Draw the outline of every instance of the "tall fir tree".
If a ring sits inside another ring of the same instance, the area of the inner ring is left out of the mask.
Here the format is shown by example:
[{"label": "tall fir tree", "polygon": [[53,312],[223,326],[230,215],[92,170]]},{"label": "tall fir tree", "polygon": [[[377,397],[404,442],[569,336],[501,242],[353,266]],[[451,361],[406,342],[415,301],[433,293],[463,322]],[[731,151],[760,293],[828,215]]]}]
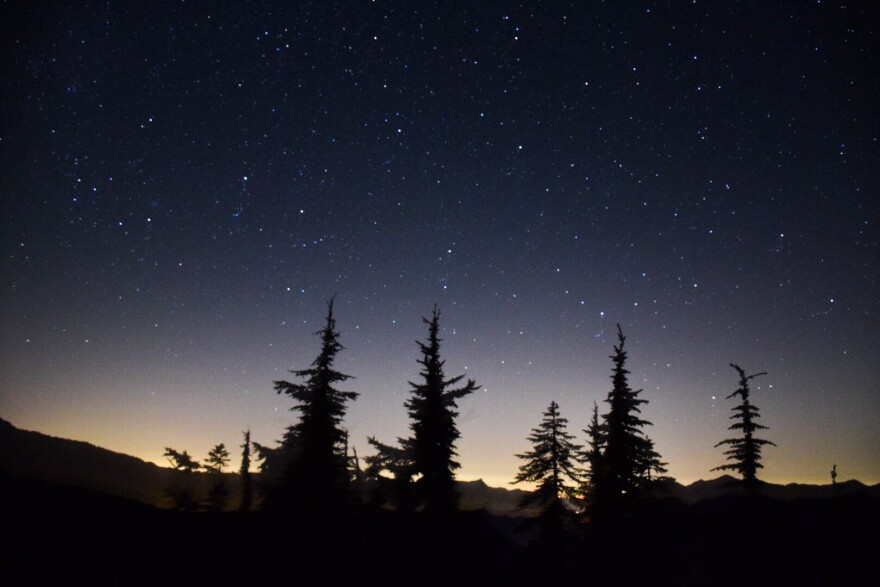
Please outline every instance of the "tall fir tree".
[{"label": "tall fir tree", "polygon": [[416,341],[423,357],[417,362],[422,366],[420,383],[409,382],[412,395],[405,405],[411,420],[412,436],[402,442],[402,447],[411,457],[413,465],[412,476],[422,475],[417,482],[417,496],[426,511],[435,513],[452,510],[457,506],[458,496],[455,489],[455,470],[461,466],[455,459],[457,455],[455,444],[460,436],[455,420],[457,416],[457,401],[480,388],[470,378],[461,387],[455,387],[464,378],[463,374],[446,380],[444,373],[445,361],[441,359],[440,350],[439,326],[440,312],[435,305],[430,320],[423,318],[423,322],[428,325],[428,337],[426,342]]},{"label": "tall fir tree", "polygon": [[573,436],[567,433],[567,420],[560,415],[558,404],[554,400],[543,414],[541,424],[532,430],[528,438],[533,449],[515,456],[526,462],[521,465],[513,483],[536,483],[535,489],[524,496],[518,505],[522,509],[537,507],[537,515],[527,518],[521,528],[535,528],[537,532],[529,543],[527,551],[533,568],[540,569],[539,574],[542,583],[552,584],[565,579],[564,569],[571,560],[573,540],[572,533],[577,526],[575,515],[564,502],[564,498],[575,499],[581,479],[581,471],[576,463],[582,447],[573,442]]},{"label": "tall fir tree", "polygon": [[747,484],[753,486],[757,481],[757,469],[762,468],[761,459],[763,446],[768,445],[776,446],[772,441],[755,437],[754,432],[768,428],[755,422],[760,416],[759,409],[750,403],[750,387],[749,383],[752,379],[768,374],[763,372],[746,376],[744,369],[733,363],[729,364],[739,373],[739,387],[725,399],[729,399],[739,396],[741,403],[733,408],[734,415],[729,418],[736,421],[727,429],[741,432],[741,436],[725,439],[716,444],[715,447],[725,446],[729,447],[724,452],[729,462],[711,470],[729,470],[739,472]]},{"label": "tall fir tree", "polygon": [[521,507],[536,506],[545,511],[554,506],[564,497],[575,499],[581,473],[576,462],[581,446],[574,444],[572,435],[567,433],[567,419],[560,415],[558,405],[554,400],[543,414],[542,422],[538,427],[533,429],[528,439],[533,446],[532,450],[515,456],[525,461],[520,467],[513,483],[536,483],[538,487],[523,498]]},{"label": "tall fir tree", "polygon": [[239,471],[241,487],[241,494],[240,511],[245,512],[250,510],[252,506],[252,485],[250,469],[252,445],[250,431],[248,428],[243,434],[244,442],[240,447],[242,448],[241,463]]},{"label": "tall fir tree", "polygon": [[659,475],[665,473],[665,465],[654,448],[653,441],[641,430],[652,423],[639,417],[641,406],[649,402],[639,397],[642,390],[633,390],[628,383],[629,372],[626,368],[627,353],[625,349],[625,337],[618,323],[617,329],[618,344],[614,346],[612,381],[612,388],[605,401],[609,406],[608,414],[603,415],[602,432],[604,443],[598,475],[593,478],[598,502],[610,512],[633,503],[645,494],[653,486]]},{"label": "tall fir tree", "polygon": [[290,450],[289,461],[278,487],[267,496],[267,506],[287,509],[300,507],[307,511],[315,512],[336,507],[347,502],[348,471],[347,458],[343,451],[346,434],[342,426],[347,407],[346,402],[354,400],[359,396],[356,392],[339,390],[334,386],[351,378],[333,367],[338,352],[344,348],[340,342],[333,313],[334,298],[327,303],[328,308],[324,328],[315,334],[321,338],[321,351],[308,369],[291,371],[296,377],[304,379],[305,383],[294,383],[283,380],[274,382],[276,392],[290,395],[298,403],[291,409],[300,413],[299,422],[289,428],[281,447]]}]

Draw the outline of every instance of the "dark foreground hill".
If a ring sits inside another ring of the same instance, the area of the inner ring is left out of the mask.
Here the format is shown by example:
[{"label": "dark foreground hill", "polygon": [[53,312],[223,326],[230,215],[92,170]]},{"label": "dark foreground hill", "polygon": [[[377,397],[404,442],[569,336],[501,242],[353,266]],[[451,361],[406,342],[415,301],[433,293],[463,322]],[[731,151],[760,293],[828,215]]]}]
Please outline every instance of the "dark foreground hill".
[{"label": "dark foreground hill", "polygon": [[[96,490],[107,495],[122,497],[158,507],[170,507],[171,503],[167,493],[168,488],[187,486],[193,496],[205,496],[215,479],[204,473],[186,474],[127,455],[111,451],[88,443],[49,436],[38,432],[23,430],[0,418],[0,470],[19,477],[43,480],[51,483]],[[524,491],[490,487],[479,480],[459,483],[463,509],[472,510],[485,509],[492,513],[509,514],[514,513]],[[225,474],[232,504],[239,503],[237,475]]]},{"label": "dark foreground hill", "polygon": [[170,511],[80,488],[52,484],[1,474],[0,523],[4,563],[0,567],[0,585],[143,584],[160,585],[494,585],[525,586],[548,584],[608,585],[843,585],[874,572],[876,534],[880,524],[880,501],[864,495],[802,500],[746,499],[730,495],[689,506],[674,500],[652,504],[636,517],[601,531],[581,523],[550,549],[517,544],[509,532],[522,521],[481,511],[464,512],[437,519],[367,508],[345,512],[311,512],[300,516]]},{"label": "dark foreground hill", "polygon": [[309,512],[299,515],[184,512],[161,509],[89,490],[0,474],[0,488],[5,499],[0,505],[0,523],[4,564],[0,565],[0,585],[127,585],[131,584],[172,585],[518,585],[523,549],[504,535],[499,526],[509,525],[509,520],[497,520],[485,511],[465,512],[435,520],[369,508],[339,512]]},{"label": "dark foreground hill", "polygon": [[94,446],[20,430],[0,420],[0,553],[0,584],[307,585],[531,585],[554,584],[603,585],[815,585],[846,584],[874,573],[874,547],[880,524],[880,502],[876,488],[853,482],[832,486],[762,486],[759,497],[746,497],[734,479],[724,478],[671,488],[672,497],[647,504],[638,514],[603,529],[587,523],[574,523],[567,534],[553,544],[534,540],[535,528],[518,531],[527,521],[509,514],[520,494],[474,482],[461,485],[464,505],[471,509],[438,520],[365,507],[354,510],[287,515],[181,512],[158,508],[167,484],[180,479],[175,472]]},{"label": "dark foreground hill", "polygon": [[[38,479],[53,483],[96,490],[109,495],[123,497],[143,503],[161,507],[168,505],[167,488],[187,484],[192,485],[195,494],[206,492],[211,481],[206,474],[187,475],[169,468],[164,468],[129,455],[118,453],[83,442],[54,437],[37,432],[20,430],[0,417],[0,470],[19,477]],[[231,489],[235,489],[234,483],[229,483]]]}]

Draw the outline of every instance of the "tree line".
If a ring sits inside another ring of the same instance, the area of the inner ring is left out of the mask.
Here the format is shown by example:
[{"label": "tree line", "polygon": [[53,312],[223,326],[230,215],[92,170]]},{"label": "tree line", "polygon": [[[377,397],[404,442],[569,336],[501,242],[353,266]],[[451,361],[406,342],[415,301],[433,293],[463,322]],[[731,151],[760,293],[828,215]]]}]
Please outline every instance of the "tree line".
[{"label": "tree line", "polygon": [[[417,342],[420,354],[418,379],[410,384],[410,397],[404,404],[410,420],[409,434],[389,443],[371,436],[367,440],[375,452],[362,461],[349,445],[348,433],[343,424],[349,402],[356,400],[359,393],[341,388],[352,377],[337,370],[334,363],[342,347],[330,299],[323,328],[315,334],[320,338],[320,352],[308,368],[290,371],[298,381],[274,381],[275,392],[291,396],[298,418],[273,447],[252,442],[249,431],[245,431],[238,479],[241,484],[239,510],[248,511],[258,505],[263,510],[289,513],[343,511],[365,504],[392,505],[396,510],[440,517],[457,509],[455,472],[459,467],[456,443],[461,436],[457,426],[458,402],[480,388],[476,382],[461,375],[447,377],[441,353],[440,310],[435,306],[429,318],[422,319],[427,328],[426,340]],[[519,505],[537,512],[536,520],[545,535],[553,535],[578,518],[601,522],[624,519],[636,515],[642,503],[661,493],[670,481],[666,466],[645,429],[652,424],[641,417],[641,408],[648,403],[628,382],[626,339],[619,325],[612,358],[611,388],[604,401],[608,410],[601,414],[595,401],[582,446],[570,433],[557,403],[553,400],[528,438],[532,449],[517,455],[523,462],[513,482],[534,485]],[[756,435],[767,427],[757,423],[760,411],[751,401],[750,381],[767,373],[748,374],[736,364],[731,364],[739,376],[739,386],[726,398],[738,400],[731,417],[731,436],[715,445],[725,448],[726,463],[712,469],[738,472],[748,490],[755,489],[764,446],[775,444]],[[165,455],[174,468],[189,473],[202,469],[217,476],[204,503],[209,510],[228,510],[230,494],[222,473],[231,460],[224,444],[217,444],[202,464],[186,453],[167,448]],[[170,491],[178,508],[195,508],[196,501],[184,490]],[[250,472],[252,460],[259,465],[259,492],[255,491]]]}]

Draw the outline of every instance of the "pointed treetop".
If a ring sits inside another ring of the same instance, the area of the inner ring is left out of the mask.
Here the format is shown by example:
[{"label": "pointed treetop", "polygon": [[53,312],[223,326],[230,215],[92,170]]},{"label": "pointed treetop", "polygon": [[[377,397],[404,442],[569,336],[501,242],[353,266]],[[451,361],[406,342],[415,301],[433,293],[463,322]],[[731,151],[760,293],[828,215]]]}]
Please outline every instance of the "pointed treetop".
[{"label": "pointed treetop", "polygon": [[603,422],[590,433],[591,445],[588,456],[592,464],[589,479],[590,485],[585,493],[590,494],[598,501],[603,501],[610,512],[621,506],[636,502],[638,497],[648,494],[663,478],[665,467],[654,447],[653,441],[645,433],[643,429],[652,423],[640,417],[642,405],[648,404],[648,400],[640,398],[641,390],[634,390],[629,386],[626,364],[625,337],[619,324],[617,324],[618,344],[614,345],[612,377],[612,388],[604,401],[609,405],[609,411],[602,416]]},{"label": "pointed treetop", "polygon": [[457,498],[454,487],[454,470],[461,467],[455,459],[457,455],[455,444],[460,435],[454,419],[458,416],[457,401],[480,388],[470,378],[460,385],[464,374],[446,379],[443,368],[445,363],[440,354],[439,322],[440,312],[435,304],[430,319],[423,317],[423,322],[428,325],[428,336],[426,342],[416,341],[422,356],[417,362],[423,367],[419,374],[423,380],[419,383],[409,382],[411,394],[405,405],[411,420],[410,428],[413,436],[402,441],[402,448],[411,455],[413,475],[422,475],[418,482],[421,489],[422,500],[427,509],[435,511],[447,510],[454,507]]},{"label": "pointed treetop", "polygon": [[767,372],[762,372],[746,376],[745,371],[740,367],[734,363],[730,363],[730,366],[736,370],[740,377],[740,386],[736,390],[726,397],[726,399],[730,399],[738,395],[742,396],[744,400],[748,401],[749,387],[748,382],[753,379],[768,374]]},{"label": "pointed treetop", "polygon": [[755,431],[768,428],[754,421],[761,416],[759,409],[749,401],[750,392],[749,383],[753,378],[768,374],[763,372],[747,376],[744,370],[734,363],[729,364],[739,373],[739,387],[726,398],[730,399],[738,396],[742,399],[740,404],[731,408],[734,413],[729,419],[737,421],[728,427],[729,430],[740,431],[742,435],[722,440],[714,446],[717,447],[725,445],[729,447],[724,452],[729,462],[712,469],[713,471],[722,470],[731,470],[740,473],[745,481],[750,484],[754,484],[757,480],[757,469],[764,467],[761,463],[763,445],[770,445],[775,446],[774,442],[754,436]]},{"label": "pointed treetop", "polygon": [[521,465],[513,483],[537,483],[537,489],[523,499],[521,506],[536,505],[546,509],[564,497],[574,498],[582,474],[576,463],[578,454],[582,447],[573,443],[574,437],[566,432],[567,419],[560,415],[558,404],[553,400],[543,415],[541,423],[538,427],[534,428],[528,438],[533,446],[532,450],[515,456],[527,462]]},{"label": "pointed treetop", "polygon": [[283,473],[272,499],[267,498],[266,504],[274,503],[286,508],[299,506],[304,503],[324,504],[320,507],[333,507],[347,501],[348,477],[347,457],[344,453],[346,434],[342,425],[347,409],[347,402],[357,399],[359,393],[337,389],[336,384],[352,378],[334,368],[335,357],[342,348],[333,316],[335,296],[327,302],[327,314],[324,328],[315,333],[321,340],[321,349],[309,368],[290,371],[303,382],[274,381],[276,392],[288,394],[296,401],[290,409],[299,412],[299,421],[289,428],[282,443]]}]

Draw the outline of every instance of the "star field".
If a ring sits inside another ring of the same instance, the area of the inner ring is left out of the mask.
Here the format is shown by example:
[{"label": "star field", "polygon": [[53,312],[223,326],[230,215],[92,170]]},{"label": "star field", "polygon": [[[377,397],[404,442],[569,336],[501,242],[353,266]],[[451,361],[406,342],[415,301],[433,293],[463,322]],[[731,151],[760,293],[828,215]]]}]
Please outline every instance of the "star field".
[{"label": "star field", "polygon": [[503,485],[512,480],[529,431],[553,399],[576,432],[586,427],[590,408],[608,392],[615,323],[628,335],[633,387],[643,387],[655,446],[681,481],[706,478],[723,457],[712,445],[725,436],[736,375],[728,363],[768,373],[753,395],[777,448],[766,451],[765,480],[825,482],[835,462],[842,477],[880,483],[878,310],[880,146],[877,9],[869,3],[773,5],[748,2],[528,3],[264,2],[219,4],[109,2],[72,6],[2,6],[4,68],[0,133],[2,253],[0,284],[0,415],[18,426],[85,440],[160,463],[165,445],[201,454],[220,441],[232,445],[247,426],[259,443],[272,443],[295,416],[270,383],[314,359],[325,300],[336,294],[342,370],[356,377],[349,387],[361,394],[345,420],[361,455],[369,434],[389,441],[406,431],[405,402],[424,330],[420,317],[439,304],[447,374],[466,373],[484,387],[461,405],[461,476]]}]

